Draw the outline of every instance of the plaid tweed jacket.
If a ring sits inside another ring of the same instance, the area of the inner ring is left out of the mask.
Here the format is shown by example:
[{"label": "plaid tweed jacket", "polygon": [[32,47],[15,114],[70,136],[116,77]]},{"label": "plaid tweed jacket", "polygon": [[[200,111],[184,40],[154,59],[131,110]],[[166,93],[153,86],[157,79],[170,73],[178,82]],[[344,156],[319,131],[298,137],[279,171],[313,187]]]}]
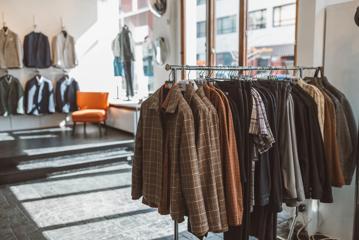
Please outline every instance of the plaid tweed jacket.
[{"label": "plaid tweed jacket", "polygon": [[132,198],[137,199],[143,196],[143,203],[153,207],[158,207],[160,214],[165,214],[170,213],[172,219],[180,222],[184,222],[184,216],[188,213],[189,218],[191,225],[191,231],[197,236],[204,236],[209,230],[205,206],[201,184],[201,178],[197,155],[195,140],[195,131],[193,114],[181,91],[176,84],[169,91],[164,87],[161,88],[153,95],[144,102],[141,107],[141,113],[136,137],[135,156],[133,163],[132,178]]},{"label": "plaid tweed jacket", "polygon": [[226,213],[224,191],[222,169],[222,162],[220,158],[220,147],[219,142],[214,138],[219,136],[214,134],[214,132],[218,126],[218,124],[212,116],[206,105],[196,93],[193,86],[190,83],[186,88],[184,95],[185,98],[191,108],[194,117],[195,127],[195,136],[201,180],[201,184],[205,203],[208,222],[210,232],[224,232],[228,230],[227,217]]}]

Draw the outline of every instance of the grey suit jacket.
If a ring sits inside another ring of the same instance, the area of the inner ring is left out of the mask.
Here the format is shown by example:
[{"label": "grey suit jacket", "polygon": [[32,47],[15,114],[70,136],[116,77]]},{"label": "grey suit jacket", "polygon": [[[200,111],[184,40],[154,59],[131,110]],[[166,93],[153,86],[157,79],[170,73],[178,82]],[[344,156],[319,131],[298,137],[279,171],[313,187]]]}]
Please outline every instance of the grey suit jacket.
[{"label": "grey suit jacket", "polygon": [[6,32],[2,29],[0,31],[0,68],[19,68],[23,67],[22,62],[23,55],[20,40],[17,34],[8,29]]},{"label": "grey suit jacket", "polygon": [[66,37],[63,32],[61,32],[53,38],[52,43],[53,61],[53,65],[56,67],[68,69],[69,68],[73,68],[77,66],[78,64],[76,52],[75,47],[75,41],[73,37],[67,33]]}]

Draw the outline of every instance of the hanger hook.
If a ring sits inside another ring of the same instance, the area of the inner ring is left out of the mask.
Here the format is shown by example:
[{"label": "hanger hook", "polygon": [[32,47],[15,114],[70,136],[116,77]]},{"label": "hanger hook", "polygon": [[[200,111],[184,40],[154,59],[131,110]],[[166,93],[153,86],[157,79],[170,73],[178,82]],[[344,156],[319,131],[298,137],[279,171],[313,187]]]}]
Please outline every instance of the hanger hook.
[{"label": "hanger hook", "polygon": [[300,77],[302,80],[303,76],[303,67],[300,67]]},{"label": "hanger hook", "polygon": [[171,76],[173,73],[173,71],[171,69],[168,77],[168,80],[171,81]]}]

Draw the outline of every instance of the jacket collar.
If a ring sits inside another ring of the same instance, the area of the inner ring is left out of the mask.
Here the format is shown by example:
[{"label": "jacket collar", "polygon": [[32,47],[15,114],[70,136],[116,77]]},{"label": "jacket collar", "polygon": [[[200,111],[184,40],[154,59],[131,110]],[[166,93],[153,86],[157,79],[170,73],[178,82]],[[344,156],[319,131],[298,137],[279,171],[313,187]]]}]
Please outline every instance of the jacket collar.
[{"label": "jacket collar", "polygon": [[151,96],[149,105],[149,109],[158,111],[162,109],[167,113],[175,113],[181,97],[181,91],[177,85],[174,85],[169,91],[165,97],[165,85],[164,85],[159,89]]},{"label": "jacket collar", "polygon": [[196,93],[192,84],[187,84],[186,87],[186,91],[184,93],[184,97],[189,104],[191,102],[193,97]]},{"label": "jacket collar", "polygon": [[162,110],[163,108],[166,113],[175,113],[181,97],[182,97],[182,93],[178,85],[176,84],[170,89],[166,97],[162,103]]},{"label": "jacket collar", "polygon": [[200,86],[196,92],[201,99],[204,99],[202,98],[206,97],[205,92],[203,86]]}]

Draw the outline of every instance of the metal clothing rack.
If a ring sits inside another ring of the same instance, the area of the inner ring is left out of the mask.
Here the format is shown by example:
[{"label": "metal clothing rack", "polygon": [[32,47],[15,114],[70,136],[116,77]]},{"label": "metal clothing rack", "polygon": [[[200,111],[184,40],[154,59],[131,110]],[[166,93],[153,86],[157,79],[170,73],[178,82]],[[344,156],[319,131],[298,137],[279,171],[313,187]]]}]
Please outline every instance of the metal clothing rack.
[{"label": "metal clothing rack", "polygon": [[[171,82],[176,82],[177,78],[177,71],[235,71],[239,71],[237,72],[244,71],[299,71],[302,78],[303,74],[303,70],[323,70],[323,67],[319,66],[320,67],[298,66],[287,67],[281,66],[267,66],[263,67],[259,66],[260,67],[254,66],[206,66],[184,65],[174,65],[166,64],[164,68],[168,71],[171,71],[172,78]],[[292,239],[299,212],[305,212],[305,204],[300,204],[302,205],[297,206],[295,210],[295,215],[292,222],[287,240]],[[179,240],[178,223],[177,221],[174,221],[174,240]]]}]

